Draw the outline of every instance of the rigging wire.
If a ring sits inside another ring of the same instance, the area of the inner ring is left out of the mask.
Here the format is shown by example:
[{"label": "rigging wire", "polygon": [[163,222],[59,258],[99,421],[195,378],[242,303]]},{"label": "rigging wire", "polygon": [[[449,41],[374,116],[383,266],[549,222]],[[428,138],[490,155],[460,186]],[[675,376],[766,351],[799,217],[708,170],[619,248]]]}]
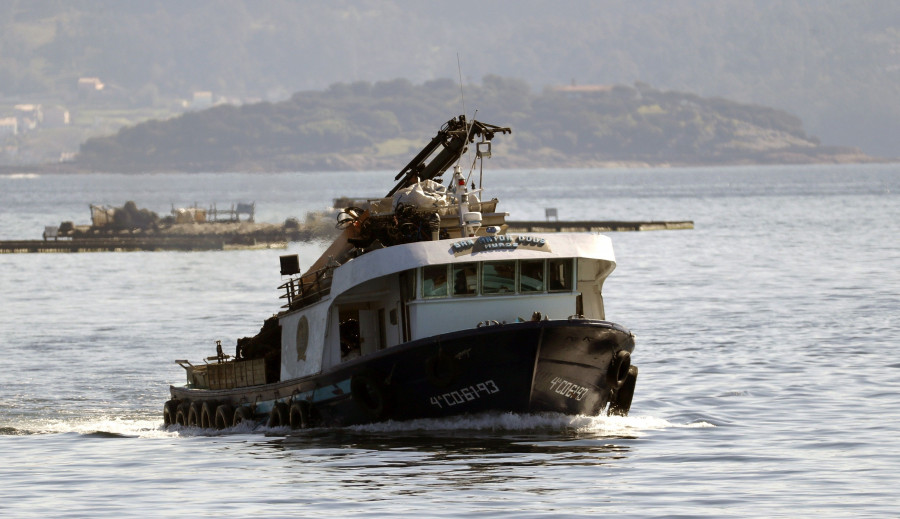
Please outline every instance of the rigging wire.
[{"label": "rigging wire", "polygon": [[462,107],[462,113],[465,114],[466,110],[464,96],[463,85],[461,71],[461,67],[459,53],[457,53],[457,60],[458,68],[459,82],[461,99]]},{"label": "rigging wire", "polygon": [[[467,144],[471,135],[471,132],[474,126],[474,120],[477,113],[477,108],[473,114],[472,121],[471,123],[467,117],[466,120],[466,137],[463,143],[457,163],[457,166],[460,166],[463,157],[467,149]],[[464,118],[465,117],[466,111],[464,97],[462,76],[461,73],[461,64],[459,56],[459,53],[457,53],[458,72],[463,113]]]}]

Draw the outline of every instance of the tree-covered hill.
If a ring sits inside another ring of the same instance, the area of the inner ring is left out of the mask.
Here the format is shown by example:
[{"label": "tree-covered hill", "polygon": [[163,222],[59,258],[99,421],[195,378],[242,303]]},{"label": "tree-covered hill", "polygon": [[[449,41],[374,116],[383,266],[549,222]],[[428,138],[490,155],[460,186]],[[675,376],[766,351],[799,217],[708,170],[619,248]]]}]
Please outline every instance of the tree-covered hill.
[{"label": "tree-covered hill", "polygon": [[73,105],[78,99],[77,82],[80,77],[98,77],[106,86],[102,97],[135,108],[166,108],[176,99],[190,99],[195,91],[211,91],[217,97],[279,101],[300,90],[320,90],[337,82],[388,81],[399,76],[417,83],[457,75],[457,55],[467,83],[490,74],[524,79],[533,90],[563,84],[633,84],[640,80],[663,90],[683,91],[783,109],[802,117],[808,131],[828,143],[858,146],[870,153],[896,157],[900,144],[900,6],[896,0],[842,1],[800,0],[668,0],[664,2],[637,2],[629,0],[515,0],[432,2],[413,0],[267,0],[138,0],[1,0],[0,5],[0,102]]},{"label": "tree-covered hill", "polygon": [[[429,81],[417,86],[402,78],[394,81],[341,83],[322,91],[299,92],[284,102],[215,107],[162,121],[150,121],[120,130],[116,135],[90,139],[82,145],[76,164],[79,169],[98,171],[279,171],[393,168],[402,167],[445,121],[463,111],[459,85],[448,79]],[[467,87],[464,97],[469,117],[477,109],[476,119],[513,128],[513,132],[498,149],[502,167],[598,166],[613,163],[691,164],[778,163],[867,160],[857,149],[820,146],[817,139],[807,136],[799,119],[783,111],[684,93],[659,91],[647,85],[549,89],[535,95],[524,81],[488,75],[480,86]]]}]

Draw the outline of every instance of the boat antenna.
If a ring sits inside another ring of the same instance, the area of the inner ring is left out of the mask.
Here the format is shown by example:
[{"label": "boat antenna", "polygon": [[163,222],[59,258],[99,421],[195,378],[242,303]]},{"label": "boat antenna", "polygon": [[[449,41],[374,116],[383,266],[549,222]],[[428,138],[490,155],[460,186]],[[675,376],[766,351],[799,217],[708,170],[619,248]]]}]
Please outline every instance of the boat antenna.
[{"label": "boat antenna", "polygon": [[459,54],[457,51],[457,60],[458,68],[459,82],[461,98],[462,109],[462,113],[465,114],[466,110],[464,96],[463,85],[461,71],[461,67]]},{"label": "boat antenna", "polygon": [[[460,150],[460,153],[457,164],[458,168],[461,164],[462,158],[467,148],[466,144],[469,140],[474,124],[475,115],[477,114],[477,109],[476,109],[471,122],[466,119],[466,138]],[[464,97],[462,76],[461,73],[461,67],[459,55],[457,51],[457,59],[459,80],[461,97],[463,118],[465,117],[466,111]]]}]

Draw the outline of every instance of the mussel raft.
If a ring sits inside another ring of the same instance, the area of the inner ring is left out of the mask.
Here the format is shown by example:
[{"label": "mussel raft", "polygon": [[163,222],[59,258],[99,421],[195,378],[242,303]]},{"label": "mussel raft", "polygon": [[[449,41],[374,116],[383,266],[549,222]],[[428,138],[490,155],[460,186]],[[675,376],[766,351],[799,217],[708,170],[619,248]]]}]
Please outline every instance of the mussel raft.
[{"label": "mussel raft", "polygon": [[[274,427],[343,426],[377,421],[428,418],[493,411],[524,413],[553,412],[573,415],[628,414],[639,370],[631,362],[635,336],[622,326],[605,320],[601,285],[616,266],[610,238],[596,233],[507,233],[506,213],[497,211],[498,199],[482,200],[483,161],[491,155],[491,139],[511,130],[459,116],[447,122],[427,146],[395,177],[396,185],[385,197],[344,209],[337,218],[341,236],[301,275],[296,256],[281,256],[281,274],[290,278],[280,287],[285,303],[254,337],[239,339],[234,356],[226,355],[218,342],[216,355],[199,364],[177,360],[186,370],[187,385],[170,387],[170,399],[164,405],[164,424],[221,429],[252,421]],[[468,174],[459,165],[470,144],[475,144],[475,156]],[[438,177],[453,167],[448,187]]]}]

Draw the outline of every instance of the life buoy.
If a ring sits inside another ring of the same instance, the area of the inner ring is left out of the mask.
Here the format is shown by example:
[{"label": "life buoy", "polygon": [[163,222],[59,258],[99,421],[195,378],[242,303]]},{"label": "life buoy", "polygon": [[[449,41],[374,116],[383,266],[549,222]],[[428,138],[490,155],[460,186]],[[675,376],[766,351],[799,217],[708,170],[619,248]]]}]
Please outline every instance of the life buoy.
[{"label": "life buoy", "polygon": [[293,429],[305,429],[311,426],[310,416],[311,404],[307,401],[303,400],[299,400],[292,403],[290,407],[289,416],[290,427]]},{"label": "life buoy", "polygon": [[373,419],[379,419],[384,415],[387,403],[385,396],[382,378],[373,373],[362,373],[353,376],[351,379],[351,395],[353,399],[362,409],[367,414]]},{"label": "life buoy", "polygon": [[232,420],[232,426],[237,426],[243,423],[250,423],[254,422],[254,417],[252,412],[249,407],[245,406],[240,406],[234,409],[234,414]]},{"label": "life buoy", "polygon": [[201,406],[200,419],[199,423],[201,428],[212,428],[215,423],[215,411],[217,407],[216,403],[207,401],[204,401]]},{"label": "life buoy", "polygon": [[276,402],[271,410],[267,424],[268,427],[282,427],[290,424],[289,412],[289,408],[287,404],[283,402]]},{"label": "life buoy", "polygon": [[606,381],[608,385],[614,389],[618,389],[624,384],[629,372],[631,365],[630,353],[624,350],[620,350],[615,355],[610,363],[606,376]]},{"label": "life buoy", "polygon": [[216,408],[214,424],[215,428],[219,430],[229,427],[233,422],[234,412],[231,406],[227,404],[221,404]]},{"label": "life buoy", "polygon": [[425,364],[425,373],[428,380],[433,386],[440,388],[446,387],[456,379],[459,373],[458,364],[455,358],[442,352],[438,353],[428,358]]},{"label": "life buoy", "polygon": [[176,415],[178,407],[180,402],[174,399],[166,402],[165,401],[163,413],[164,423],[164,427],[168,427],[176,423]]}]

